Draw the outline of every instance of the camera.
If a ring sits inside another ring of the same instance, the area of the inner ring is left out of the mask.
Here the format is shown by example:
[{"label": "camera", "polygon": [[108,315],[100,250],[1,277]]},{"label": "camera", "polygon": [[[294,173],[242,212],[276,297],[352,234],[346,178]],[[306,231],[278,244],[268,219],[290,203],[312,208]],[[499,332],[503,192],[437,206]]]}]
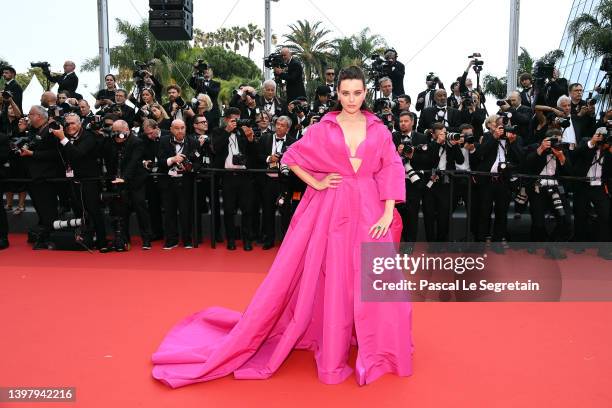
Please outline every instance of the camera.
[{"label": "camera", "polygon": [[55,220],[52,225],[54,230],[57,230],[69,228],[76,228],[81,226],[83,222],[81,218],[73,218],[75,219],[61,220]]},{"label": "camera", "polygon": [[571,125],[570,118],[564,118],[558,117],[556,118],[555,119],[555,123],[559,125],[560,127],[565,129]]},{"label": "camera", "polygon": [[388,61],[384,59],[378,54],[374,54],[370,56],[371,62],[370,66],[368,69],[368,76],[375,81],[375,85],[378,86],[378,80],[383,77],[390,76],[392,70],[393,64]]},{"label": "camera", "polygon": [[484,61],[477,59],[482,57],[480,53],[478,53],[474,52],[473,54],[468,56],[469,59],[473,59],[473,63],[472,67],[473,69],[477,74],[481,72],[483,68],[484,62]]},{"label": "camera", "polygon": [[129,136],[129,132],[119,131],[111,131],[111,137],[114,139],[118,139],[122,140],[127,138]]},{"label": "camera", "polygon": [[612,135],[609,129],[611,125],[609,125],[608,129],[604,127],[599,127],[601,128],[596,129],[596,133],[602,135],[602,140],[598,141],[595,146],[612,145]]},{"label": "camera", "polygon": [[245,126],[250,127],[253,125],[252,120],[250,119],[236,119],[236,126],[239,127]]},{"label": "camera", "polygon": [[546,63],[541,61],[537,61],[534,66],[533,75],[536,80],[542,80],[549,79],[553,78],[554,66],[553,64]]},{"label": "camera", "polygon": [[247,163],[246,157],[244,154],[240,153],[236,154],[235,153],[232,157],[232,163],[233,165],[242,166],[246,166],[246,161]]},{"label": "camera", "polygon": [[427,151],[428,148],[427,144],[412,145],[411,143],[405,143],[404,146],[403,153],[404,157],[408,159],[410,154],[411,155],[415,153],[413,152],[420,151]]},{"label": "camera", "polygon": [[147,75],[145,71],[153,64],[150,62],[146,63],[136,60],[134,60],[134,66],[135,68],[133,72],[133,79],[140,87],[144,81],[144,77]]},{"label": "camera", "polygon": [[461,139],[462,135],[461,133],[452,132],[448,132],[450,133],[447,133],[447,140],[450,140],[458,142]]},{"label": "camera", "polygon": [[104,125],[103,116],[99,115],[94,115],[92,120],[88,123],[86,129],[92,131],[97,131],[103,128]]},{"label": "camera", "polygon": [[37,67],[43,69],[43,71],[48,71],[50,66],[50,65],[48,62],[44,61],[40,62],[31,62],[31,68],[35,68]]},{"label": "camera", "polygon": [[29,146],[30,138],[28,137],[18,137],[13,140],[10,144],[10,149],[13,154],[17,156],[20,156],[21,152],[22,149],[26,149],[29,150]]},{"label": "camera", "polygon": [[545,192],[550,196],[554,210],[557,212],[560,217],[565,217],[565,211],[562,200],[561,195],[562,194],[559,188],[555,186],[546,187]]},{"label": "camera", "polygon": [[285,63],[281,54],[277,52],[275,52],[264,58],[264,65],[265,67],[270,69],[277,68],[286,68],[287,64]]},{"label": "camera", "polygon": [[208,69],[209,67],[207,63],[202,59],[198,59],[194,65],[195,70],[196,69],[198,76],[203,77],[200,79],[203,79],[205,73]]},{"label": "camera", "polygon": [[10,99],[8,98],[13,98],[13,93],[7,90],[3,90],[2,93],[2,97],[6,100]]},{"label": "camera", "polygon": [[498,100],[496,103],[496,105],[501,107],[502,106],[506,104],[509,104],[510,106],[510,100]]},{"label": "camera", "polygon": [[409,162],[408,161],[405,165],[407,178],[409,179],[411,183],[415,184],[421,180],[419,173],[418,174],[416,170],[414,170]]},{"label": "camera", "polygon": [[392,132],[395,124],[395,117],[391,112],[387,113],[384,113],[380,112],[382,113],[376,113],[377,117],[382,120],[383,124]]},{"label": "camera", "polygon": [[475,144],[476,142],[476,136],[475,138],[474,134],[471,133],[469,134],[465,134],[464,137],[464,144]]},{"label": "camera", "polygon": [[461,103],[463,107],[464,108],[473,106],[474,102],[474,100],[470,92],[466,92],[461,95],[462,99],[462,101]]},{"label": "camera", "polygon": [[192,172],[193,168],[193,164],[186,156],[182,162],[175,165],[176,171],[179,174],[183,174],[187,173]]},{"label": "camera", "polygon": [[430,89],[431,89],[435,88],[435,84],[439,82],[439,77],[433,72],[429,72],[429,73],[426,78],[426,81],[432,82]]},{"label": "camera", "polygon": [[545,139],[546,141],[550,141],[551,145],[551,149],[555,149],[559,150],[568,145],[568,143],[566,143],[562,142],[560,138],[556,137],[550,137]]},{"label": "camera", "polygon": [[292,112],[296,115],[300,114],[301,113],[307,114],[309,111],[309,107],[302,104],[302,101],[298,100],[295,100],[289,103],[294,106]]},{"label": "camera", "polygon": [[373,108],[375,112],[380,113],[384,111],[385,110],[392,110],[395,105],[394,103],[387,98],[379,98],[374,101]]}]

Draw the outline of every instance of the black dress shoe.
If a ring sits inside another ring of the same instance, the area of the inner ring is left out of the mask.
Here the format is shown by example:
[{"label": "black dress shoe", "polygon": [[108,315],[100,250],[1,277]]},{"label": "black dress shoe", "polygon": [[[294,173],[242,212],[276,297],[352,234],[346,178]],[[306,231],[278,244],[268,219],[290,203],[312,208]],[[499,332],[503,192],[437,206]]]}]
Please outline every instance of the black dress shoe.
[{"label": "black dress shoe", "polygon": [[236,246],[235,241],[228,241],[227,244],[227,249],[230,250],[236,250]]},{"label": "black dress shoe", "polygon": [[246,251],[251,251],[253,249],[252,244],[250,241],[244,241],[243,248]]},{"label": "black dress shoe", "polygon": [[147,239],[143,239],[142,248],[144,250],[150,250],[152,248],[151,241]]},{"label": "black dress shoe", "polygon": [[268,250],[274,247],[274,244],[272,243],[264,243],[262,247],[263,250]]},{"label": "black dress shoe", "polygon": [[2,238],[4,239],[0,239],[0,250],[1,250],[5,249],[9,247],[9,242],[7,238]]},{"label": "black dress shoe", "polygon": [[612,260],[612,253],[611,251],[599,250],[597,254],[597,256],[606,260]]},{"label": "black dress shoe", "polygon": [[33,247],[33,250],[44,250],[49,249],[49,245],[48,241],[40,241],[40,240],[36,242]]}]

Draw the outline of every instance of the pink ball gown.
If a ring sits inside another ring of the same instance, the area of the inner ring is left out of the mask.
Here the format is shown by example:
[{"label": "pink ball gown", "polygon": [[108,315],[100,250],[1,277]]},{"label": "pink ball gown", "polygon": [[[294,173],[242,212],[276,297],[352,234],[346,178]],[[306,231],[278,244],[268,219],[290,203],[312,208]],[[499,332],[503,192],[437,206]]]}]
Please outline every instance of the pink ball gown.
[{"label": "pink ball gown", "polygon": [[349,159],[350,153],[336,118],[339,112],[329,112],[316,124],[311,126],[302,138],[293,144],[283,156],[282,163],[289,165],[298,165],[319,180],[331,172],[340,173],[344,178],[337,188],[319,191],[308,187],[292,219],[285,237],[270,270],[243,313],[219,307],[210,307],[183,320],[170,330],[153,356],[153,377],[174,388],[210,380],[232,374],[238,379],[266,379],[274,373],[293,349],[313,350],[320,381],[329,384],[341,383],[354,372],[347,362],[351,345],[359,347],[354,371],[358,385],[370,383],[385,373],[407,376],[412,374],[411,302],[362,302],[360,294],[360,247],[362,242],[399,242],[402,224],[396,209],[389,233],[377,240],[368,236],[368,230],[383,214],[385,200],[390,199],[400,202],[405,200],[404,168],[392,142],[391,134],[375,115],[365,111],[367,122],[366,139],[358,146],[355,156],[363,159],[356,172]]}]

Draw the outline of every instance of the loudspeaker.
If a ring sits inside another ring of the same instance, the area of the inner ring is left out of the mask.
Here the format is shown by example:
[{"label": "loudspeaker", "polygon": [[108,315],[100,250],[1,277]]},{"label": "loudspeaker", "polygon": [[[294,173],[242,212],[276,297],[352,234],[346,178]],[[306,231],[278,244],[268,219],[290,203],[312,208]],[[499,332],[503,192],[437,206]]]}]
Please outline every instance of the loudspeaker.
[{"label": "loudspeaker", "polygon": [[193,17],[192,13],[193,5],[192,0],[150,0],[149,5],[151,9],[149,12],[149,29],[156,39],[163,41],[190,40],[193,38]]}]

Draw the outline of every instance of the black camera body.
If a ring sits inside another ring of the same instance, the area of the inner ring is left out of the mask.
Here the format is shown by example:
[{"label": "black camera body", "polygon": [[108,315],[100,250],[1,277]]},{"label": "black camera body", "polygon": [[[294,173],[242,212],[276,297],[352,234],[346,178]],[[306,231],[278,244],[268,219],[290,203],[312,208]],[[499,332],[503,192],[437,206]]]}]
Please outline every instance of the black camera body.
[{"label": "black camera body", "polygon": [[286,68],[287,64],[285,63],[281,54],[277,52],[273,53],[271,53],[271,54],[264,58],[264,65],[265,67],[270,69],[277,68]]},{"label": "black camera body", "polygon": [[22,148],[23,149],[28,149],[29,151],[29,145],[31,140],[29,137],[25,136],[26,137],[19,137],[14,139],[10,144],[10,152],[17,156],[20,156]]},{"label": "black camera body", "polygon": [[232,163],[233,165],[242,166],[246,166],[247,160],[246,156],[244,154],[240,153],[236,154],[235,153],[232,157]]},{"label": "black camera body", "polygon": [[203,77],[205,73],[208,69],[209,67],[207,63],[202,59],[198,59],[194,65],[194,67],[196,70],[198,74],[198,75]]},{"label": "black camera body", "polygon": [[462,99],[462,101],[461,103],[463,108],[467,108],[473,106],[474,104],[474,100],[470,92],[466,92],[461,95]]},{"label": "black camera body", "polygon": [[564,129],[570,127],[571,125],[571,123],[570,118],[565,118],[557,117],[555,120],[555,121],[560,127]]},{"label": "black camera body", "polygon": [[552,64],[539,61],[535,63],[533,75],[536,80],[544,81],[544,80],[553,78],[554,65]]},{"label": "black camera body", "polygon": [[5,90],[2,91],[2,95],[3,99],[7,100],[14,97],[11,91],[5,89]]},{"label": "black camera body", "polygon": [[249,127],[254,126],[251,119],[236,119],[236,126],[239,127],[245,126]]},{"label": "black camera body", "polygon": [[50,64],[46,61],[43,61],[39,62],[31,62],[31,68],[36,68],[36,67],[40,68],[44,71],[49,71]]}]

